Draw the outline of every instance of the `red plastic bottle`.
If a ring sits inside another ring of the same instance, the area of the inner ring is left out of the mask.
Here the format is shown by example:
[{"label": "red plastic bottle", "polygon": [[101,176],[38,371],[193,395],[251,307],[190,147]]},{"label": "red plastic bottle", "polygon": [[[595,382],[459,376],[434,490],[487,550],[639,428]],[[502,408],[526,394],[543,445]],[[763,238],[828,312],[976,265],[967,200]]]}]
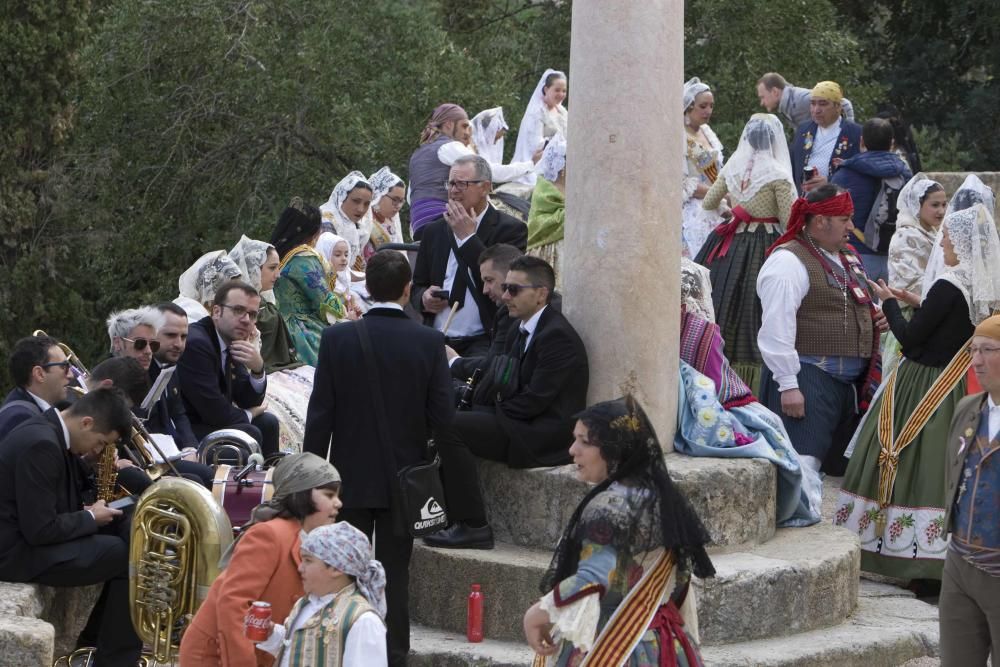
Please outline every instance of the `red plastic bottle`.
[{"label": "red plastic bottle", "polygon": [[479,584],[472,584],[468,600],[467,631],[467,641],[477,643],[483,641],[483,594],[481,593]]}]

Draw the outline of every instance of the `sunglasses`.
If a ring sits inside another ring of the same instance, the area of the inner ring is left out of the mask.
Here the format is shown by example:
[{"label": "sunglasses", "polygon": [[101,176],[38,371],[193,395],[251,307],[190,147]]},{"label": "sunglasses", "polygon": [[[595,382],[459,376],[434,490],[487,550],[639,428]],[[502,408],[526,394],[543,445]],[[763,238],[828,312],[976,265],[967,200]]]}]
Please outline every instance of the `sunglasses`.
[{"label": "sunglasses", "polygon": [[234,306],[226,304],[218,304],[222,308],[226,308],[230,309],[234,316],[238,319],[240,319],[245,316],[249,317],[250,321],[257,321],[259,315],[259,311],[246,308],[245,306],[239,305]]},{"label": "sunglasses", "polygon": [[517,297],[521,290],[532,288],[539,288],[544,287],[544,285],[534,284],[523,285],[511,283],[502,283],[501,287],[503,291],[508,293],[513,297]]},{"label": "sunglasses", "polygon": [[160,342],[154,339],[138,338],[133,339],[125,337],[121,338],[133,344],[133,349],[137,352],[141,352],[145,350],[147,345],[153,353],[157,352],[160,347]]},{"label": "sunglasses", "polygon": [[50,362],[39,365],[42,369],[47,369],[55,367],[59,367],[64,372],[68,371],[72,365],[70,361],[66,360],[59,362]]}]

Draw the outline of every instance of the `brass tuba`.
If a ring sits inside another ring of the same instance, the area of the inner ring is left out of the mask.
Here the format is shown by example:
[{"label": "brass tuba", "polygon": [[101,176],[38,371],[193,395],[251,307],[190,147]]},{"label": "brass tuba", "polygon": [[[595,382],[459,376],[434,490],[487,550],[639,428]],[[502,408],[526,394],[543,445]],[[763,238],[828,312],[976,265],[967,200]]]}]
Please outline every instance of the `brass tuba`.
[{"label": "brass tuba", "polygon": [[166,477],[149,487],[139,500],[133,516],[130,549],[129,585],[131,618],[138,636],[150,647],[155,663],[170,663],[179,645],[181,636],[206,596],[211,584],[220,573],[219,559],[232,540],[232,528],[229,520],[209,491],[199,484],[180,478]]},{"label": "brass tuba", "polygon": [[244,467],[249,460],[250,455],[255,453],[260,454],[261,450],[259,445],[255,439],[243,431],[236,429],[220,429],[210,433],[203,438],[198,447],[199,461],[204,464],[211,465],[228,464],[238,468]]}]

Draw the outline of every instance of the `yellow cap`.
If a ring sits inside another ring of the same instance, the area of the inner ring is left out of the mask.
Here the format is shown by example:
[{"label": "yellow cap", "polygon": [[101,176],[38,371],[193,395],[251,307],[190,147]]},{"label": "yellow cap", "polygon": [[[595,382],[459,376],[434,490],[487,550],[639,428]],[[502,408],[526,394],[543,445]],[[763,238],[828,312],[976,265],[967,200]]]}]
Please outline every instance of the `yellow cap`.
[{"label": "yellow cap", "polygon": [[840,103],[844,97],[840,85],[832,81],[821,81],[815,85],[811,92],[811,98],[816,98],[828,100],[834,103]]},{"label": "yellow cap", "polygon": [[988,337],[993,339],[1000,340],[1000,315],[994,315],[982,321],[975,329],[974,335]]}]

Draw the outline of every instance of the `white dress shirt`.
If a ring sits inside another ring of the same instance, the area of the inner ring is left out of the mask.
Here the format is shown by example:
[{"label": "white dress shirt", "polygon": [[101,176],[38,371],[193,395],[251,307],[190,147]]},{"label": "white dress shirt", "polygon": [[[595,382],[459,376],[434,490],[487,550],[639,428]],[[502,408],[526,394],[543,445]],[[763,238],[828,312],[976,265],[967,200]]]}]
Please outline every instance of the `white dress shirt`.
[{"label": "white dress shirt", "polygon": [[[33,398],[40,408],[43,413],[53,406],[37,395],[29,391],[27,393]],[[67,435],[67,443],[68,441],[68,433]],[[65,431],[65,424],[64,429]]]},{"label": "white dress shirt", "polygon": [[539,320],[547,305],[543,305],[527,322],[522,322],[520,326],[520,331],[527,335],[525,346],[525,350],[526,352],[533,338],[534,333],[537,328]]},{"label": "white dress shirt", "polygon": [[988,432],[991,440],[996,439],[1000,430],[1000,406],[994,402],[992,397],[987,393],[987,400],[989,409],[988,418]]},{"label": "white dress shirt", "polygon": [[395,302],[374,302],[369,308],[369,310],[380,308],[394,309],[403,312],[404,310],[403,306]]},{"label": "white dress shirt", "polygon": [[[257,393],[261,393],[265,390],[266,374],[264,374],[259,378],[254,376],[247,368],[251,385]],[[220,346],[220,361],[222,370],[224,374],[228,372],[226,365],[226,354],[229,346],[217,332],[217,336]],[[246,415],[249,422],[253,420],[252,411],[244,409]],[[238,362],[233,360],[234,364]]]},{"label": "white dress shirt", "polygon": [[[534,162],[529,161],[525,162],[513,162],[507,165],[489,162],[491,171],[493,183],[502,183],[512,181],[534,171]],[[443,144],[438,150],[436,155],[442,163],[450,166],[461,157],[477,154],[470,148],[457,140]]]},{"label": "white dress shirt", "polygon": [[829,171],[830,163],[837,141],[840,137],[841,119],[826,128],[817,126],[817,131],[813,141],[813,145],[807,165],[817,168],[822,176],[829,179],[830,175]]},{"label": "white dress shirt", "polygon": [[[453,337],[463,337],[480,335],[486,332],[480,318],[479,311],[471,289],[475,287],[475,279],[472,273],[472,267],[469,267],[466,293],[462,307],[456,312],[446,336]],[[451,292],[459,266],[459,264],[453,248],[449,253],[444,282],[441,289]],[[442,332],[452,310],[450,305],[435,316],[434,327]],[[476,218],[476,233],[490,205],[488,204]],[[460,247],[470,239],[472,234],[464,239],[459,239],[455,236],[456,245]]]},{"label": "white dress shirt", "polygon": [[[372,667],[383,666],[387,664],[385,625],[375,612],[368,611],[358,616],[347,635],[342,660],[342,667]],[[275,624],[272,635],[264,642],[257,643],[257,647],[275,656],[284,640],[332,601],[336,593],[323,596],[308,595],[308,600],[287,631],[283,625]],[[292,652],[285,650],[278,667],[289,667]]]}]

